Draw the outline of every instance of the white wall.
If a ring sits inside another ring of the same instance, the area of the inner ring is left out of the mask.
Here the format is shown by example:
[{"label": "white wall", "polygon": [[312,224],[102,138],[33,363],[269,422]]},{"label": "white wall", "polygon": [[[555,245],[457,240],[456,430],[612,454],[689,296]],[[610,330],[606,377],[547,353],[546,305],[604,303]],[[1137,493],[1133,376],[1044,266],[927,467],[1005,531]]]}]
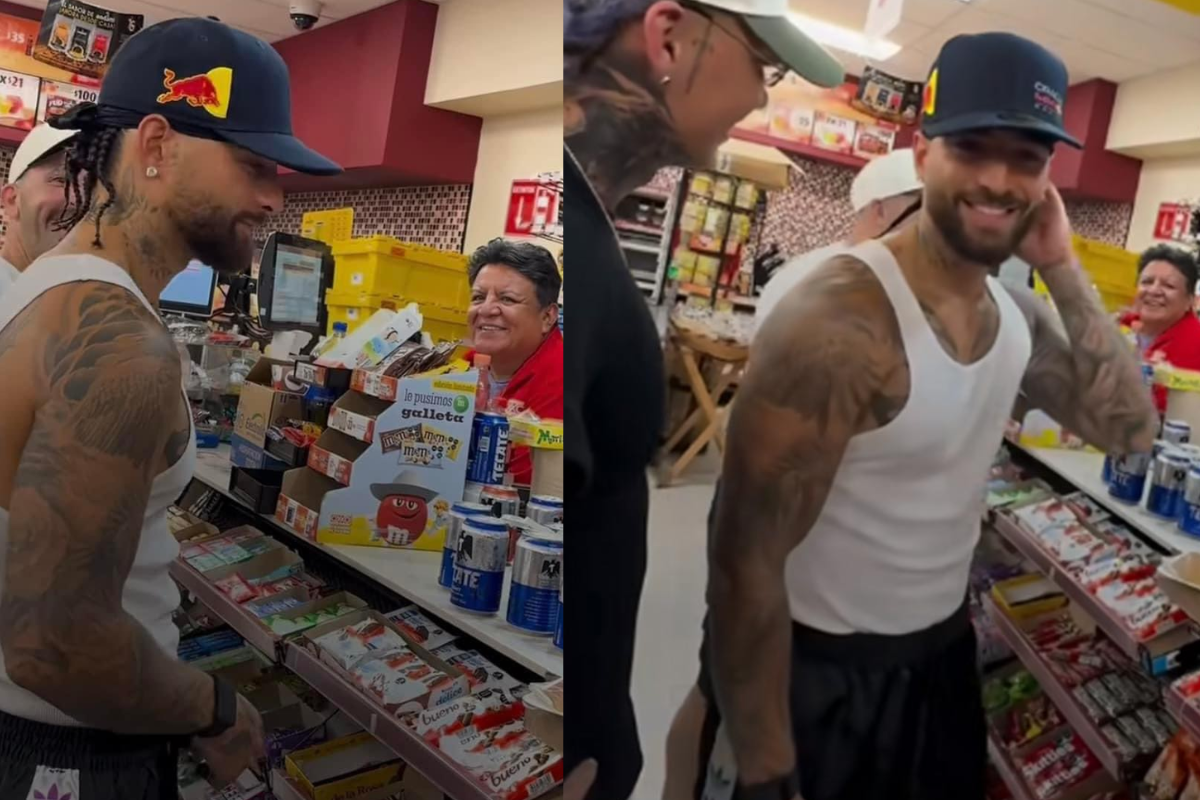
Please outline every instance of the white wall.
[{"label": "white wall", "polygon": [[1130,251],[1139,252],[1157,241],[1152,236],[1160,203],[1184,200],[1193,201],[1200,199],[1200,156],[1179,158],[1170,158],[1147,160],[1143,164],[1126,247]]},{"label": "white wall", "polygon": [[[444,0],[439,9],[425,99],[426,104],[484,116],[494,113],[561,103],[562,59],[562,5],[560,0]],[[507,102],[497,102],[497,98],[507,98]]]},{"label": "white wall", "polygon": [[470,206],[464,252],[469,253],[476,247],[503,233],[511,184],[514,179],[535,177],[540,172],[562,170],[562,107],[557,105],[549,108],[509,115],[486,118],[483,124]]},{"label": "white wall", "polygon": [[1154,73],[1144,77],[1123,82],[1118,87],[1107,140],[1108,149],[1140,157],[1159,155],[1182,155],[1181,150],[1192,149],[1194,154],[1200,153],[1200,63],[1178,69]]}]

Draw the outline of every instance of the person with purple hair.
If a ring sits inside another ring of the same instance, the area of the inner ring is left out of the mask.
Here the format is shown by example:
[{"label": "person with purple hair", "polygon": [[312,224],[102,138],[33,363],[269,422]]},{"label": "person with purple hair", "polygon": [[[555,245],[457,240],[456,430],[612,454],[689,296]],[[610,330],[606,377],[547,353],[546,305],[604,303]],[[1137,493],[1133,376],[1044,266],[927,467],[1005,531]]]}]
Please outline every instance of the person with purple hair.
[{"label": "person with purple hair", "polygon": [[[643,765],[630,688],[637,613],[646,568],[648,491],[645,472],[661,432],[664,384],[661,351],[654,323],[621,254],[609,214],[620,200],[666,165],[709,168],[732,127],[767,100],[767,89],[791,71],[820,86],[838,86],[844,77],[839,64],[788,20],[788,0],[564,0],[564,135],[565,193],[572,198],[564,220],[572,238],[572,290],[588,300],[573,311],[570,351],[565,361],[566,492],[575,518],[572,539],[572,636],[573,681],[584,689],[575,697],[565,739],[568,797],[617,800],[631,795]],[[581,776],[595,767],[597,776],[588,791]]]}]

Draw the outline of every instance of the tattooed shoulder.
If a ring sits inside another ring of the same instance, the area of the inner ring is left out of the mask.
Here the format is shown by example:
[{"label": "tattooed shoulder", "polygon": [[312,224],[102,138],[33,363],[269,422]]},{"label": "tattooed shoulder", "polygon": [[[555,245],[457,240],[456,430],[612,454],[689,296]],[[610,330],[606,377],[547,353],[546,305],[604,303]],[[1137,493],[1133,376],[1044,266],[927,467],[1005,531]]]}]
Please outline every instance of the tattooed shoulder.
[{"label": "tattooed shoulder", "polygon": [[852,255],[835,257],[816,269],[783,300],[756,337],[752,363],[770,376],[757,382],[770,400],[827,422],[829,414],[854,412],[853,427],[860,432],[884,426],[898,415],[909,395],[909,370],[898,323],[886,293],[871,269]]}]

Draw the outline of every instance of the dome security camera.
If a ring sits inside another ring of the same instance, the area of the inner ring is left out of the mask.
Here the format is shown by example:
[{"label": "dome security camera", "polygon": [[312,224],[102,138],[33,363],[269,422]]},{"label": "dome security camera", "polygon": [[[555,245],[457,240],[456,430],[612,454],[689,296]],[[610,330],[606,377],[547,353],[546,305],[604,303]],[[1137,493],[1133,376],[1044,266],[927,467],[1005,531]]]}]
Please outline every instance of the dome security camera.
[{"label": "dome security camera", "polygon": [[323,4],[318,0],[291,0],[289,7],[289,15],[295,27],[301,31],[306,31],[312,28],[319,19]]}]

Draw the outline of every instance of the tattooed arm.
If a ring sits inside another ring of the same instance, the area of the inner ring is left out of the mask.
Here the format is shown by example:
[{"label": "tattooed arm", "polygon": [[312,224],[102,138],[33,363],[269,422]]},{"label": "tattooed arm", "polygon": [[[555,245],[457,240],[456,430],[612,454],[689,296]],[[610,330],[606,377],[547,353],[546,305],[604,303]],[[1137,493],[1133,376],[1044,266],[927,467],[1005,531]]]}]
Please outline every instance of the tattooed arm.
[{"label": "tattooed arm", "polygon": [[187,734],[208,726],[213,720],[214,697],[211,677],[170,657],[122,607],[122,590],[137,550],[153,476],[180,457],[188,439],[175,432],[181,417],[180,361],[170,335],[136,299],[124,290],[107,284],[81,283],[50,290],[27,315],[63,304],[56,320],[36,331],[39,373],[33,377],[42,397],[16,471],[10,505],[6,568],[0,602],[0,641],[11,680],[88,726],[128,733]]},{"label": "tattooed arm", "polygon": [[867,266],[845,256],[820,267],[778,306],[756,337],[747,377],[732,411],[716,521],[709,545],[710,576],[708,589],[715,684],[722,717],[726,722],[743,786],[782,778],[796,767],[789,711],[791,627],[784,578],[784,562],[817,520],[847,445],[855,434],[887,424],[898,412],[908,396],[908,373],[894,316],[883,291]]},{"label": "tattooed arm", "polygon": [[1092,444],[1113,453],[1150,451],[1159,422],[1150,394],[1142,381],[1140,365],[1112,319],[1104,310],[1083,271],[1074,265],[1039,271],[1061,316],[1061,323],[1046,304],[1027,290],[1010,290],[1030,322],[1034,348],[1021,388],[1031,403]]}]

